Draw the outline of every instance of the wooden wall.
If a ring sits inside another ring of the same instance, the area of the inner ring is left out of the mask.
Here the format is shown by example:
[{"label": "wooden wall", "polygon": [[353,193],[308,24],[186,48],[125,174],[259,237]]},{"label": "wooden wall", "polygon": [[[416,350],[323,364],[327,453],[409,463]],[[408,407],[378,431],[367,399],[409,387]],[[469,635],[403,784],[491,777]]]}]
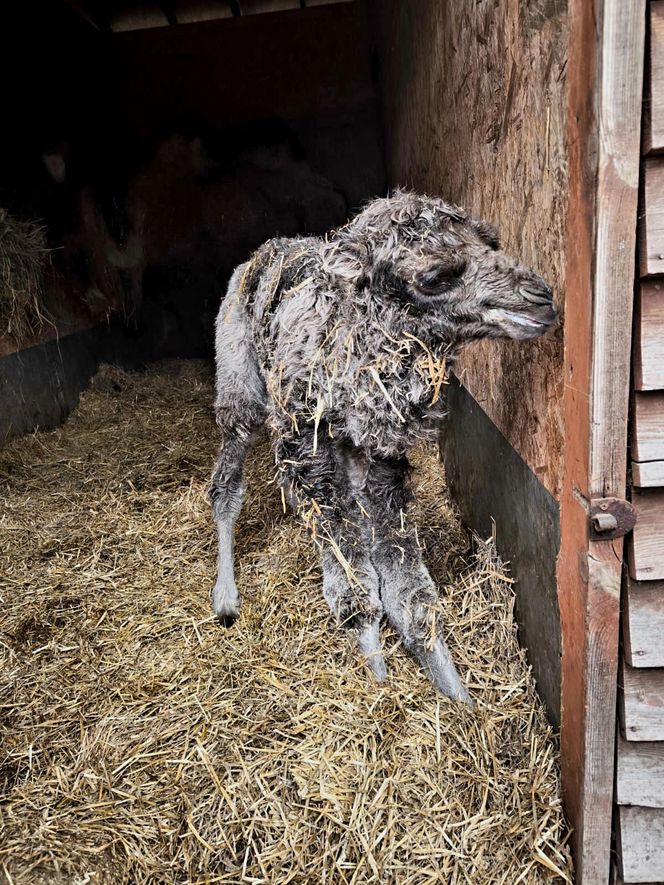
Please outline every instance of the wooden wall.
[{"label": "wooden wall", "polygon": [[[499,226],[504,248],[541,273],[553,285],[558,306],[564,312],[566,206],[568,189],[565,137],[565,70],[567,59],[567,18],[564,0],[482,2],[419,0],[409,3],[392,0],[376,5],[380,32],[388,181],[440,194]],[[562,412],[563,339],[561,329],[536,343],[495,342],[474,346],[464,356],[461,380],[504,436],[553,495],[559,496],[562,483],[564,438]]]},{"label": "wooden wall", "polygon": [[623,588],[623,660],[620,684],[620,730],[617,749],[616,810],[618,868],[624,883],[664,882],[664,344],[664,0],[652,0],[646,5],[649,23],[642,147],[639,252],[634,324],[631,456],[632,500],[637,512],[637,521],[628,546],[629,576]]}]

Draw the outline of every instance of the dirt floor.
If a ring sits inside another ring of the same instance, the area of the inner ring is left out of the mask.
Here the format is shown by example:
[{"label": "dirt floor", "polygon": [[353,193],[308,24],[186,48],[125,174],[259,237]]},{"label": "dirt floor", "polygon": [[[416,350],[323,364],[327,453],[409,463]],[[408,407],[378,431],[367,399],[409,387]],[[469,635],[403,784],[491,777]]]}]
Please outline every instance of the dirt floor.
[{"label": "dirt floor", "polygon": [[205,493],[216,447],[210,368],[202,362],[164,362],[141,376],[104,368],[63,429],[17,440],[0,454],[0,578],[3,606],[1,627],[0,880],[9,883],[344,883],[468,883],[486,885],[571,881],[567,828],[561,809],[557,748],[515,635],[511,581],[488,544],[470,544],[447,500],[441,466],[432,450],[417,453],[418,521],[428,563],[441,588],[452,653],[478,705],[474,712],[439,697],[386,626],[384,636],[390,679],[378,688],[344,634],[333,626],[321,590],[315,551],[291,515],[284,515],[267,444],[261,444],[249,468],[250,490],[239,528],[236,560],[244,610],[234,627],[223,631],[210,616],[209,593],[214,578],[215,536]]}]

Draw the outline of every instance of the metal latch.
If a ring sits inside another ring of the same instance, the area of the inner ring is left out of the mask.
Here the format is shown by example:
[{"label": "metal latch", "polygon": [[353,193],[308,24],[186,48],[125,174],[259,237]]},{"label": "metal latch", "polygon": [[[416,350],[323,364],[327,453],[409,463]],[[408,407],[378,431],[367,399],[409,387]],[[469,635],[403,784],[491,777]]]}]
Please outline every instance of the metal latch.
[{"label": "metal latch", "polygon": [[633,505],[624,499],[608,497],[610,498],[591,498],[589,515],[590,523],[590,540],[609,540],[621,537],[633,529],[636,522],[636,511]]}]

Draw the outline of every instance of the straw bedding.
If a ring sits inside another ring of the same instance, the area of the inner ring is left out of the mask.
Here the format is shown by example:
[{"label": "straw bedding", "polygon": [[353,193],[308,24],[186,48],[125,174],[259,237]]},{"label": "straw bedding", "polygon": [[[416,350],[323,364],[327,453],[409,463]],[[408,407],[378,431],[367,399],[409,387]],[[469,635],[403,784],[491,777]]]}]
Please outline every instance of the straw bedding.
[{"label": "straw bedding", "polygon": [[19,344],[27,340],[40,326],[44,320],[43,289],[43,276],[50,259],[50,254],[46,242],[46,228],[36,222],[19,220],[9,215],[0,207],[0,335],[9,335]]},{"label": "straw bedding", "polygon": [[441,588],[452,652],[478,703],[474,712],[441,698],[389,632],[386,645],[390,678],[381,688],[372,682],[345,634],[334,628],[321,595],[318,564],[305,533],[283,510],[265,440],[249,465],[249,495],[239,526],[236,556],[243,610],[237,624],[225,632],[210,617],[208,594],[214,578],[214,533],[205,492],[216,446],[210,369],[201,362],[170,362],[139,376],[105,367],[63,429],[14,441],[0,456],[2,590],[2,714],[0,878],[10,883],[422,883],[533,883],[571,880],[566,824],[561,809],[557,749],[514,632],[511,581],[489,543],[469,543],[446,496],[442,469],[429,449],[417,453],[418,516],[428,561]]}]

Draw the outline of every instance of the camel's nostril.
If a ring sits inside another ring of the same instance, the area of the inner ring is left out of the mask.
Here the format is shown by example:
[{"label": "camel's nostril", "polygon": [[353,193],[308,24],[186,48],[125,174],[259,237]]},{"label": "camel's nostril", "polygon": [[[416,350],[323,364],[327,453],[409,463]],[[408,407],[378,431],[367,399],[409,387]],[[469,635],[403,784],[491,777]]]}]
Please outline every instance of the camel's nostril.
[{"label": "camel's nostril", "polygon": [[521,292],[524,298],[531,303],[542,303],[553,304],[553,292],[551,287],[542,280],[529,280],[522,285]]}]

